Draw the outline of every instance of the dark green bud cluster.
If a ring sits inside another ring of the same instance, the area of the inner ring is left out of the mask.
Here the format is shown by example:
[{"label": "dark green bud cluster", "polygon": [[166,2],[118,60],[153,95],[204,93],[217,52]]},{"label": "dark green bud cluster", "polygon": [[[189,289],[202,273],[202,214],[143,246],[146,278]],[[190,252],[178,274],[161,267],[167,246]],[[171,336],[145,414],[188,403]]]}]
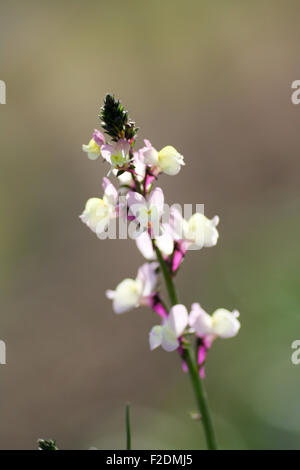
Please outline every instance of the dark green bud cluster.
[{"label": "dark green bud cluster", "polygon": [[104,130],[112,139],[113,141],[117,141],[120,139],[124,139],[129,140],[134,139],[137,133],[138,129],[133,121],[130,121],[129,118],[128,111],[125,110],[120,101],[115,99],[113,95],[107,94],[104,101],[104,104],[101,109],[99,117],[101,119],[101,123]]}]

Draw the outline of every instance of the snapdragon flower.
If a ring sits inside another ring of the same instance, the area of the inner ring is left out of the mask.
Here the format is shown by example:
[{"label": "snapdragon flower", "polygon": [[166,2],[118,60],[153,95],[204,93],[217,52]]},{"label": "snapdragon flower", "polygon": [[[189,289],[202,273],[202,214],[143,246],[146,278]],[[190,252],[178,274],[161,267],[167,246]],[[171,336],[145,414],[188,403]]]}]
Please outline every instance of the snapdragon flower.
[{"label": "snapdragon flower", "polygon": [[[229,338],[236,336],[240,328],[240,323],[238,319],[239,313],[236,311],[231,312],[225,309],[218,309],[211,315],[205,312],[198,303],[193,303],[190,315],[184,305],[180,304],[173,306],[170,310],[169,316],[164,320],[162,325],[155,326],[151,329],[149,339],[151,351],[160,346],[167,351],[175,351],[180,345],[179,339],[185,331],[190,332],[195,331],[197,335],[205,340],[206,349],[216,337]],[[186,329],[189,325],[192,329]]]},{"label": "snapdragon flower", "polygon": [[145,140],[145,146],[142,150],[143,155],[145,164],[146,164],[154,168],[153,169],[154,173],[162,172],[168,175],[177,175],[180,170],[182,165],[185,165],[183,156],[177,152],[175,148],[171,146],[166,146],[158,152],[151,144],[148,140]]},{"label": "snapdragon flower", "polygon": [[167,352],[171,352],[179,348],[180,344],[179,338],[181,337],[185,330],[188,325],[188,314],[187,310],[185,306],[181,304],[177,304],[170,309],[169,316],[164,320],[162,325],[157,325],[152,328],[150,332],[149,337],[150,349],[153,350],[160,346]]},{"label": "snapdragon flower", "polygon": [[239,312],[235,310],[232,312],[222,308],[216,310],[211,316],[197,303],[193,303],[189,319],[189,324],[191,328],[191,331],[194,331],[199,339],[198,347],[197,360],[200,377],[205,379],[205,369],[204,367],[208,350],[209,350],[214,340],[219,337],[222,338],[232,338],[238,334],[240,327],[240,323],[238,319],[239,315]]},{"label": "snapdragon flower", "polygon": [[103,144],[105,144],[105,138],[104,136],[99,130],[95,129],[92,138],[87,145],[83,144],[82,146],[82,150],[88,154],[88,158],[91,160],[95,160],[99,157],[101,153],[101,149],[100,149]]},{"label": "snapdragon flower", "polygon": [[118,213],[117,208],[118,196],[118,192],[114,186],[109,180],[108,178],[103,178],[103,182],[102,184],[104,192],[103,199],[93,197],[88,200],[85,206],[83,213],[79,216],[82,221],[94,232],[95,232],[99,238],[104,233],[107,228],[109,224],[110,220],[116,218]]},{"label": "snapdragon flower", "polygon": [[122,282],[118,284],[115,290],[106,290],[106,296],[113,301],[113,309],[115,313],[120,314],[142,305],[152,307],[152,299],[155,294],[155,288],[157,281],[157,276],[156,271],[158,264],[156,263],[146,263],[140,267],[137,274],[136,279],[132,279],[128,278],[123,280]]},{"label": "snapdragon flower", "polygon": [[134,170],[130,171],[124,171],[122,174],[118,175],[118,170],[116,169],[113,170],[113,173],[117,176],[119,181],[121,185],[130,186],[132,190],[133,188],[134,190],[134,183],[132,174],[133,175],[134,174],[138,182],[142,182],[145,177],[146,167],[146,166],[143,161],[142,155],[141,155],[140,151],[138,151],[133,153],[132,164],[134,168]]},{"label": "snapdragon flower", "polygon": [[239,315],[239,312],[235,310],[231,312],[226,309],[222,308],[217,309],[211,316],[204,310],[202,308],[199,303],[193,303],[189,319],[189,323],[199,337],[206,337],[210,339],[213,339],[217,337],[224,338],[232,338],[238,334],[240,327],[240,323],[238,319]]},{"label": "snapdragon flower", "polygon": [[164,196],[163,191],[159,188],[155,188],[147,199],[143,195],[139,193],[134,191],[130,191],[127,195],[127,199],[129,210],[129,212],[133,215],[143,228],[151,227],[155,229],[155,233],[158,234],[159,228],[159,223],[164,211]]},{"label": "snapdragon flower", "polygon": [[127,168],[130,162],[130,157],[129,153],[130,149],[130,143],[124,139],[120,139],[116,142],[112,142],[111,144],[106,144],[101,146],[101,153],[104,159],[111,165],[111,169],[120,169]]},{"label": "snapdragon flower", "polygon": [[219,217],[216,216],[209,220],[204,214],[198,212],[194,214],[187,220],[185,220],[177,209],[171,209],[170,224],[172,228],[175,240],[179,240],[184,241],[185,249],[200,249],[204,247],[211,247],[216,245],[219,237],[218,231],[216,228],[219,222]]}]

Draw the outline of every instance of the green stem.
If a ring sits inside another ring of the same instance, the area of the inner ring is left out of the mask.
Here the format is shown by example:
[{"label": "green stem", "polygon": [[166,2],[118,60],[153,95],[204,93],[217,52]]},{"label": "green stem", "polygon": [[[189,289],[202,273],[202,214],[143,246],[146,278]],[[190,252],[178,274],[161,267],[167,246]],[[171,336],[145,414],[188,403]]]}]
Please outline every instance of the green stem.
[{"label": "green stem", "polygon": [[142,194],[141,186],[139,181],[137,179],[135,174],[133,173],[131,173],[132,178],[134,182],[136,191],[137,192],[140,194]]},{"label": "green stem", "polygon": [[178,299],[174,284],[169,270],[168,267],[165,262],[159,249],[156,245],[154,239],[153,241],[153,245],[163,274],[165,281],[168,293],[170,300],[172,306],[178,304]]},{"label": "green stem", "polygon": [[[211,416],[203,383],[199,375],[197,364],[192,354],[190,346],[184,349],[184,358],[186,361],[190,377],[194,391],[197,403],[204,429],[208,450],[216,450],[217,446],[216,437]],[[169,269],[162,256],[160,251],[153,240],[153,245],[164,277],[170,300],[172,306],[178,304],[178,299],[174,283]]]},{"label": "green stem", "polygon": [[196,399],[197,403],[204,429],[207,443],[208,450],[217,450],[217,444],[216,437],[212,420],[203,383],[201,377],[200,379],[198,368],[190,348],[186,348],[184,353],[184,357],[188,368]]},{"label": "green stem", "polygon": [[126,404],[125,413],[126,432],[126,450],[131,450],[131,437],[130,418],[130,404],[128,403]]}]

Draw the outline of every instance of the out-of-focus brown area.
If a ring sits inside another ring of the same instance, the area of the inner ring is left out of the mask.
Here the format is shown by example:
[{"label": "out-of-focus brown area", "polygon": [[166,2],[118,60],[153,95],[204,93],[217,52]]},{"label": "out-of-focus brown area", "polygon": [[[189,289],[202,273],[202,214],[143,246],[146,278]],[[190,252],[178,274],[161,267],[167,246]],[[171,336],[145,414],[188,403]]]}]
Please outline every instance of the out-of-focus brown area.
[{"label": "out-of-focus brown area", "polygon": [[109,169],[100,161],[88,161],[81,149],[99,123],[97,116],[106,91],[120,97],[141,129],[138,144],[146,137],[158,148],[171,143],[185,156],[186,165],[177,177],[162,176],[159,182],[169,202],[204,204],[206,216],[220,215],[220,239],[217,247],[188,254],[177,280],[180,300],[188,305],[197,300],[210,312],[221,306],[240,309],[242,328],[237,339],[217,341],[208,356],[206,383],[222,448],[299,448],[300,414],[299,402],[300,368],[291,363],[291,342],[300,337],[299,238],[300,107],[291,104],[291,82],[299,78],[299,3],[295,1],[162,1],[140,2],[24,1],[1,2],[0,33],[0,77],[7,85],[7,105],[0,105],[1,145],[1,297],[0,338],[7,344],[7,365],[0,367],[0,445],[1,449],[35,448],[37,438],[55,438],[61,448],[124,448],[124,404],[129,400],[132,406],[133,448],[196,448],[205,446],[200,423],[191,420],[188,412],[195,410],[194,397],[176,354],[148,350],[148,332],[158,319],[147,308],[116,316],[104,294],[107,288],[113,288],[125,277],[133,277],[143,260],[132,241],[101,241],[77,219],[87,199],[101,192],[100,182]]}]

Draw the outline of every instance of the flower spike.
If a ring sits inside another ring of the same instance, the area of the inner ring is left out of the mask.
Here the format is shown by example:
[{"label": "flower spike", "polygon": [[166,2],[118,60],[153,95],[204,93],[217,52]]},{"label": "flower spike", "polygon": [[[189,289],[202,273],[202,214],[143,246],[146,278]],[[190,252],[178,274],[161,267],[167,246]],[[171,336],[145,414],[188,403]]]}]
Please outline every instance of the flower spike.
[{"label": "flower spike", "polygon": [[[106,295],[112,302],[113,311],[118,315],[140,306],[146,306],[159,315],[161,323],[153,327],[149,334],[149,342],[151,351],[159,347],[168,352],[176,351],[181,360],[183,370],[190,374],[209,449],[216,449],[217,445],[212,422],[202,382],[205,375],[206,360],[208,351],[217,338],[234,338],[240,330],[239,312],[219,308],[211,316],[197,303],[193,303],[189,314],[185,305],[179,303],[175,283],[175,277],[188,251],[215,246],[219,239],[218,224],[220,219],[216,216],[209,220],[203,213],[196,212],[186,220],[175,205],[168,210],[162,189],[155,185],[161,173],[172,176],[177,175],[185,164],[184,157],[171,145],[165,146],[159,151],[154,148],[149,140],[144,140],[144,146],[136,151],[135,145],[138,129],[119,100],[107,93],[100,114],[100,119],[104,133],[108,136],[107,141],[100,130],[95,129],[88,144],[81,146],[89,159],[95,160],[101,156],[110,167],[108,174],[112,174],[120,184],[118,190],[108,178],[103,178],[103,198],[94,197],[89,199],[80,218],[99,238],[103,239],[110,234],[111,220],[118,218],[120,228],[123,221],[128,222],[128,234],[135,239],[137,248],[147,261],[139,268],[135,278],[126,278],[118,284],[114,290],[107,290]],[[159,281],[160,276],[164,279],[170,303],[165,302]],[[41,441],[40,447],[49,447],[48,443]],[[125,238],[119,230],[120,238]]]}]

